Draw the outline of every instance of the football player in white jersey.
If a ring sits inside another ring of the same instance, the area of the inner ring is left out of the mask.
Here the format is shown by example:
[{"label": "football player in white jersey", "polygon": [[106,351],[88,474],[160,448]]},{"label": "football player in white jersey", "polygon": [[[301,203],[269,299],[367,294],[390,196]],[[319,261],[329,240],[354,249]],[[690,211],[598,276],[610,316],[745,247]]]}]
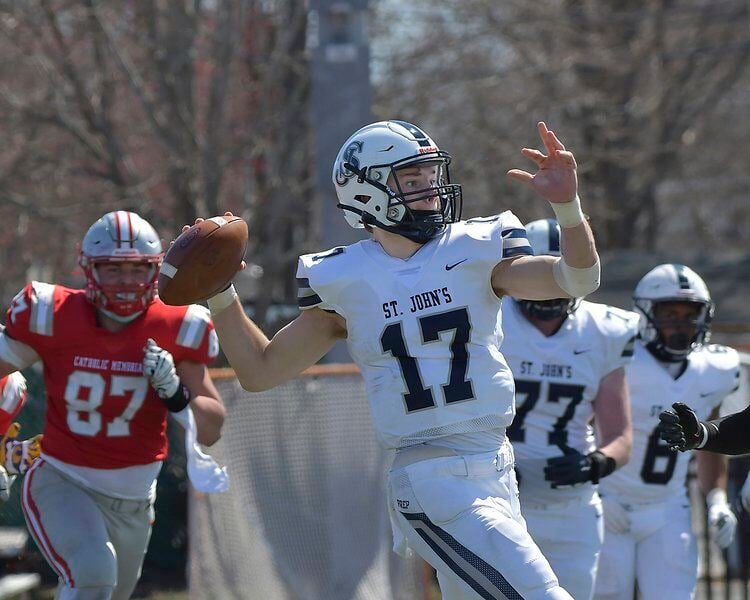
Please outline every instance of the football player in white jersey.
[{"label": "football player in white jersey", "polygon": [[522,151],[538,168],[535,174],[513,169],[507,175],[530,186],[550,203],[561,226],[562,257],[532,256],[523,226],[511,212],[461,222],[462,187],[449,181],[449,157],[419,127],[400,121],[382,121],[357,130],[343,145],[335,162],[332,176],[340,206],[349,225],[371,231],[371,239],[300,258],[297,276],[302,314],[270,340],[247,318],[232,287],[209,300],[222,346],[243,387],[252,391],[273,388],[322,358],[339,339],[344,339],[363,376],[376,431],[385,446],[398,451],[389,477],[389,500],[397,525],[411,547],[448,579],[451,589],[443,589],[443,598],[569,598],[526,529],[518,503],[512,451],[505,432],[515,413],[513,377],[500,351],[502,332],[496,327],[501,298],[506,294],[539,300],[582,296],[598,288],[599,263],[592,235],[579,207],[575,158],[542,122],[537,126],[546,152],[527,148]]},{"label": "football player in white jersey", "polygon": [[[516,390],[516,416],[507,433],[514,447],[519,478],[521,508],[531,535],[549,561],[563,588],[578,600],[592,598],[597,563],[604,532],[601,503],[596,490],[597,482],[628,461],[632,442],[630,411],[624,365],[631,361],[639,321],[636,313],[579,299],[566,298],[543,301],[521,300],[505,297],[502,305],[503,353],[514,375]],[[526,225],[528,239],[536,255],[560,256],[560,230],[554,219],[542,219]]]},{"label": "football player in white jersey", "polygon": [[[702,419],[716,412],[723,399],[737,388],[739,377],[739,358],[734,350],[724,346],[707,344],[710,322],[714,309],[707,286],[693,270],[678,264],[661,264],[650,271],[639,281],[634,294],[634,305],[641,314],[640,334],[635,346],[634,362],[625,369],[630,391],[634,439],[632,457],[627,465],[600,483],[600,490],[603,496],[606,528],[594,598],[632,600],[636,583],[644,600],[664,599],[679,600],[692,598],[696,587],[698,559],[685,483],[690,455],[673,451],[660,439],[657,415],[674,402],[689,402]],[[716,544],[725,547],[731,542],[737,521],[726,501],[726,459],[717,455],[703,454],[698,457],[698,475],[702,490],[707,496],[709,526]]]}]

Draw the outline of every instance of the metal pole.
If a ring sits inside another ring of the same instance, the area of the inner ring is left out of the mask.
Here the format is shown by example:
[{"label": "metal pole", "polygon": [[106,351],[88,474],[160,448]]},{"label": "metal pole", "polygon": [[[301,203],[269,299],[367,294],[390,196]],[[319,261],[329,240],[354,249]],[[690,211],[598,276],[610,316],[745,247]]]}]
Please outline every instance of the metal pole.
[{"label": "metal pole", "polygon": [[[363,238],[361,231],[349,227],[336,205],[336,198],[331,179],[332,166],[339,148],[353,132],[372,121],[369,63],[370,54],[367,33],[367,0],[310,0],[308,47],[311,59],[311,112],[316,182],[315,201],[318,208],[318,237],[321,250],[354,242]],[[344,344],[338,344],[326,357],[326,362],[347,362],[351,360]]]}]

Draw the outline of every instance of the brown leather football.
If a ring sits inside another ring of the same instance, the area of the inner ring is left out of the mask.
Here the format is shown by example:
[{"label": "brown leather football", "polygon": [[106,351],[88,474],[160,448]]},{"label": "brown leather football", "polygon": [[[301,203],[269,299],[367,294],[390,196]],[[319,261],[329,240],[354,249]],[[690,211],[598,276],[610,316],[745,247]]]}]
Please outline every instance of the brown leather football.
[{"label": "brown leather football", "polygon": [[240,267],[246,250],[248,239],[248,228],[244,220],[237,216],[217,216],[197,223],[179,235],[165,255],[158,279],[158,293],[163,302],[172,305],[186,305],[206,300],[227,287]]}]

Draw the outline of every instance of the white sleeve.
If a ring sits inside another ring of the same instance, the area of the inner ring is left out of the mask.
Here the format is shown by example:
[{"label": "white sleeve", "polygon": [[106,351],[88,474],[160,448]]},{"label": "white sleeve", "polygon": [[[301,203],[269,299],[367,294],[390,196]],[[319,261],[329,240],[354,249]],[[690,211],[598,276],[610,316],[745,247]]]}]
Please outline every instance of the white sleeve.
[{"label": "white sleeve", "polygon": [[611,306],[605,306],[604,318],[600,320],[600,327],[605,336],[605,353],[607,362],[605,370],[606,374],[626,365],[633,361],[635,341],[638,330],[638,314]]},{"label": "white sleeve", "polygon": [[27,345],[12,339],[5,332],[3,327],[0,331],[0,359],[16,367],[16,369],[21,370],[31,365],[40,360],[39,356],[34,349]]},{"label": "white sleeve", "polygon": [[309,277],[309,271],[310,267],[309,262],[308,255],[299,258],[296,279],[298,289],[298,305],[301,311],[307,310],[313,308],[318,308],[330,312],[336,312],[333,306],[324,301],[311,285]]},{"label": "white sleeve", "polygon": [[518,218],[510,211],[506,211],[500,214],[500,232],[502,240],[502,259],[510,258],[521,255],[533,255],[533,251],[527,237],[527,233],[524,227]]}]

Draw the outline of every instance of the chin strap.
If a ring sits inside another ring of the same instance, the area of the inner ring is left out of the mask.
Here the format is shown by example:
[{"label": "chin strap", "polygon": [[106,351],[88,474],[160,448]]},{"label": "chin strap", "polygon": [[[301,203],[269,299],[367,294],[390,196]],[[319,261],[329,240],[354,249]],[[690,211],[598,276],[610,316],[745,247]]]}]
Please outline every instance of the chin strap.
[{"label": "chin strap", "polygon": [[[363,215],[363,223],[370,226],[379,228],[384,230],[404,237],[421,245],[425,244],[445,230],[446,224],[441,220],[440,222],[434,221],[431,224],[429,220],[417,221],[400,225],[387,225],[377,221],[369,215]],[[434,211],[412,211],[412,213],[426,213],[434,215],[438,215],[442,218],[442,214]],[[409,225],[425,223],[430,223],[430,226],[415,228],[409,227]]]},{"label": "chin strap", "polygon": [[647,343],[646,347],[655,358],[660,361],[670,363],[680,363],[686,361],[689,351],[684,354],[677,354],[669,350],[660,339]]}]

